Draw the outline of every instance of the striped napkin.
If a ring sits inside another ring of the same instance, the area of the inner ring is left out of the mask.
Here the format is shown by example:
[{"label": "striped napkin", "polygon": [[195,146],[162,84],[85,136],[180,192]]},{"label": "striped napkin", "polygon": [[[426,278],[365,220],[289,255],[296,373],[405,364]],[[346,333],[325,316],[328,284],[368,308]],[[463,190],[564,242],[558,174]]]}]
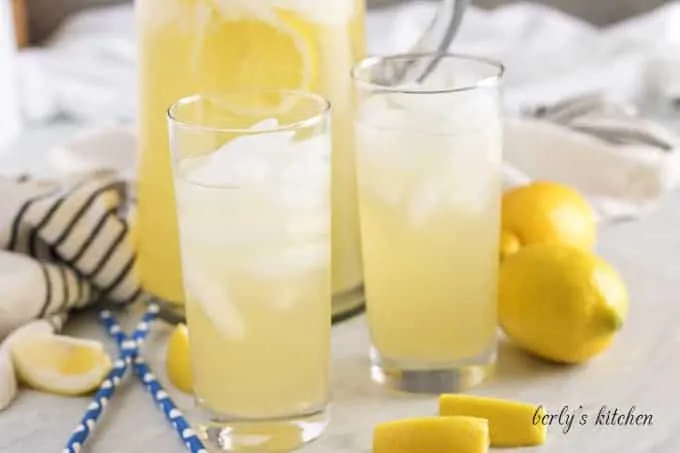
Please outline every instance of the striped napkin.
[{"label": "striped napkin", "polygon": [[98,300],[105,300],[122,305],[134,303],[144,298],[136,270],[136,258],[130,226],[125,214],[125,208],[128,204],[125,182],[117,172],[97,171],[57,180],[0,179],[0,194],[2,201],[0,211],[0,319],[0,341],[14,330],[34,320],[66,314],[73,309],[84,307]]}]

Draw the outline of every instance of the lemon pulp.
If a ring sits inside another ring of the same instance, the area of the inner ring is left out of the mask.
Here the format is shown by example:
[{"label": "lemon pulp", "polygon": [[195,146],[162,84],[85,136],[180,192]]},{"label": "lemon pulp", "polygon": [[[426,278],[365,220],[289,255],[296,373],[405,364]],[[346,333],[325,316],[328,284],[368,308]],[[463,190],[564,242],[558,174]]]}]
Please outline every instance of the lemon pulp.
[{"label": "lemon pulp", "polygon": [[111,367],[110,359],[99,342],[58,335],[42,334],[24,336],[12,344],[12,356],[20,379],[30,386],[43,391],[66,395],[76,395],[89,392],[99,385]]}]

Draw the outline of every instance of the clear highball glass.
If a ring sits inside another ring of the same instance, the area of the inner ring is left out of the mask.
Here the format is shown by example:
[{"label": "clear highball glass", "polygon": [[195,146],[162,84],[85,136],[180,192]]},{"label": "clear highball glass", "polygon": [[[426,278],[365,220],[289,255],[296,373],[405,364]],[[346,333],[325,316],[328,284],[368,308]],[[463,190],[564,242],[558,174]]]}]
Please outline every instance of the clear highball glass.
[{"label": "clear highball glass", "polygon": [[331,308],[330,179],[331,139],[328,101],[314,94],[295,91],[249,91],[222,94],[218,97],[196,95],[180,100],[169,109],[168,115],[180,249],[194,391],[198,406],[202,435],[215,451],[292,451],[315,439],[323,432],[328,420]]},{"label": "clear highball glass", "polygon": [[[504,68],[498,63],[477,57],[452,54],[406,54],[364,59],[353,69],[358,186],[368,322],[372,341],[372,371],[375,380],[400,390],[411,392],[438,393],[463,390],[480,383],[491,373],[496,358],[496,292],[499,251],[502,151],[502,134],[499,87]],[[410,79],[408,68],[426,66],[434,61],[439,63],[425,80]]]}]

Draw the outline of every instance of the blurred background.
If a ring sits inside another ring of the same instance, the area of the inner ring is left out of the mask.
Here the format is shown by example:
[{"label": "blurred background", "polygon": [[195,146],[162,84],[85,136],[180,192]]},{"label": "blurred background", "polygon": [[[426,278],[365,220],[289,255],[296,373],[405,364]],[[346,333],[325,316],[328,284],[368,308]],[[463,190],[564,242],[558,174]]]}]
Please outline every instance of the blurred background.
[{"label": "blurred background", "polygon": [[[38,43],[47,38],[67,16],[88,7],[108,5],[131,2],[133,0],[8,0],[15,3],[19,13],[17,17],[19,34],[22,42]],[[607,25],[652,10],[664,4],[667,0],[538,0],[534,3],[539,3],[553,7],[572,15],[579,17],[596,25]],[[473,4],[479,7],[489,9],[513,2],[515,0],[473,0]],[[399,0],[368,0],[369,7],[373,8],[389,6],[399,2]]]},{"label": "blurred background", "polygon": [[[504,99],[506,115],[517,116],[572,98],[595,93],[634,107],[643,114],[654,117],[680,131],[680,1],[648,0],[471,0],[451,50],[500,59],[505,64]],[[133,0],[0,0],[0,98],[4,100],[0,105],[0,155],[8,143],[49,124],[52,143],[59,128],[87,127],[116,124],[134,125],[136,113],[136,44]],[[438,11],[438,1],[418,0],[367,0],[369,12],[366,27],[369,53],[403,52],[410,49]],[[16,152],[12,159],[21,159]]]}]

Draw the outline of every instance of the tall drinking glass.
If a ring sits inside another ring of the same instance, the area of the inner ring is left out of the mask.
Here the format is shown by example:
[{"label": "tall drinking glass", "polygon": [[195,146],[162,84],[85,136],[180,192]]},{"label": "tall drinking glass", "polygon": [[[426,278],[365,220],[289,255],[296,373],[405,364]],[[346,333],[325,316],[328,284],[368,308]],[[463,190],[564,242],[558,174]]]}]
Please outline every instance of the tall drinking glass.
[{"label": "tall drinking glass", "polygon": [[291,451],[320,436],[327,422],[331,295],[330,270],[330,160],[331,140],[328,103],[317,95],[292,91],[253,91],[222,95],[218,98],[196,96],[182,99],[168,110],[180,248],[195,396],[201,410],[203,433],[210,444],[221,450]]},{"label": "tall drinking glass", "polygon": [[463,390],[481,382],[492,370],[496,352],[496,296],[500,219],[502,141],[499,93],[498,89],[503,70],[501,65],[484,59],[450,54],[441,55],[435,70],[424,80],[396,80],[406,66],[433,61],[433,54],[367,58],[353,69],[357,108],[355,119],[360,213],[368,320],[372,341],[372,373],[375,380],[404,391],[434,393]]}]

